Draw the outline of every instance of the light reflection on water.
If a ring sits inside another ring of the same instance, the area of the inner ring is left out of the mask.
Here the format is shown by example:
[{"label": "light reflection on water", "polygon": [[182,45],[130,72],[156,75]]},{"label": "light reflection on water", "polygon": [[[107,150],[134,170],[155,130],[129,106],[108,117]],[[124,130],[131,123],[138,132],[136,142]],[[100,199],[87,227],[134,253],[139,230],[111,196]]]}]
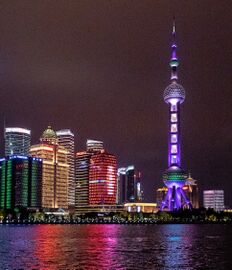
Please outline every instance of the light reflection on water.
[{"label": "light reflection on water", "polygon": [[116,269],[186,269],[190,270],[195,269],[231,269],[232,260],[231,256],[232,238],[230,225],[128,225],[110,225],[23,225],[19,226],[9,225],[4,225],[0,226],[0,269]]}]

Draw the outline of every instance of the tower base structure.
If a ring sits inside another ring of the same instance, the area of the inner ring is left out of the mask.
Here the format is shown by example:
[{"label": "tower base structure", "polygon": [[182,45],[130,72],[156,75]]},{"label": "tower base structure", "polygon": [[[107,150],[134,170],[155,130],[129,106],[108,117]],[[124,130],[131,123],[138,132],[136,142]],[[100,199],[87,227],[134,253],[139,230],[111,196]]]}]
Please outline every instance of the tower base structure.
[{"label": "tower base structure", "polygon": [[187,198],[182,188],[173,186],[172,188],[169,188],[166,194],[165,198],[162,203],[161,208],[162,211],[166,209],[165,208],[169,210],[170,211],[174,211],[180,209],[187,208],[191,209],[192,207],[190,202]]},{"label": "tower base structure", "polygon": [[165,208],[169,210],[169,211],[173,211],[185,208],[187,208],[191,209],[192,207],[190,202],[186,196],[182,188],[185,184],[187,176],[187,175],[184,170],[177,166],[171,166],[171,167],[167,169],[165,173],[163,175],[164,182],[165,184],[168,188],[168,190],[163,201],[162,200],[161,210],[165,210]]}]

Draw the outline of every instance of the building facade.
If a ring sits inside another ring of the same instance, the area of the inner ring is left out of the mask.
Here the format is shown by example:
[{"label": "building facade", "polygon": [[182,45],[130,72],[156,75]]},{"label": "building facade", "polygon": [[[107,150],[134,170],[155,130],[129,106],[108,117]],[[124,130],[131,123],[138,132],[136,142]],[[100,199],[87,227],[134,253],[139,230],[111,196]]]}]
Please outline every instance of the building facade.
[{"label": "building facade", "polygon": [[136,168],[132,165],[133,166],[128,166],[126,169],[126,201],[129,202],[137,202],[142,201],[142,197],[141,182],[141,173],[138,171],[134,169]]},{"label": "building facade", "polygon": [[42,180],[42,208],[61,208],[68,209],[68,178],[69,174],[68,155],[68,151],[63,146],[59,146],[57,136],[54,130],[52,130],[50,126],[44,131],[40,140],[41,142],[40,144],[31,146],[30,151],[30,156],[39,158],[43,159]]},{"label": "building facade", "polygon": [[126,197],[127,198],[126,180],[126,168],[124,167],[120,167],[122,168],[118,168],[117,177],[117,204],[123,204],[127,201]]},{"label": "building facade", "polygon": [[92,152],[94,153],[101,152],[99,151],[104,150],[103,143],[102,141],[92,140],[93,139],[88,139],[86,143],[86,151],[90,153]]},{"label": "building facade", "polygon": [[105,205],[103,204],[110,205],[116,205],[117,183],[117,165],[115,156],[106,152],[103,149],[102,151],[91,156],[90,160],[89,179],[89,205]]},{"label": "building facade", "polygon": [[0,208],[8,210],[12,210],[16,208],[41,208],[42,204],[42,159],[23,156],[14,155],[14,156],[7,157],[0,160]]},{"label": "building facade", "polygon": [[86,142],[86,151],[78,152],[76,153],[75,168],[76,185],[75,186],[75,207],[76,213],[82,213],[91,212],[94,208],[89,206],[89,198],[90,194],[89,190],[90,186],[89,180],[90,170],[90,162],[91,156],[92,156],[104,150],[103,143],[102,141],[101,141],[89,139]]},{"label": "building facade", "polygon": [[205,208],[211,208],[218,212],[223,211],[225,207],[224,204],[224,190],[205,190],[203,193],[203,204]]},{"label": "building facade", "polygon": [[75,166],[74,147],[74,134],[68,129],[64,129],[56,132],[58,140],[58,144],[66,148],[67,151],[68,149],[67,159],[69,167],[68,187],[68,203],[69,207],[74,207],[75,205]]},{"label": "building facade", "polygon": [[90,158],[92,154],[85,151],[82,152],[77,152],[76,155],[76,188],[75,193],[76,191],[75,200],[75,206],[76,210],[80,209],[89,205],[89,176]]},{"label": "building facade", "polygon": [[117,201],[119,204],[123,204],[127,202],[141,202],[143,199],[143,193],[141,185],[141,174],[138,170],[137,171],[133,165],[129,165],[131,166],[120,168],[118,169],[117,186]]},{"label": "building facade", "polygon": [[156,203],[144,203],[138,202],[140,203],[128,203],[124,204],[124,209],[129,213],[157,213],[159,210]]},{"label": "building facade", "polygon": [[5,140],[5,156],[18,155],[28,156],[30,147],[31,139],[31,131],[27,129],[16,127],[7,127],[4,132],[5,132],[4,136]]}]

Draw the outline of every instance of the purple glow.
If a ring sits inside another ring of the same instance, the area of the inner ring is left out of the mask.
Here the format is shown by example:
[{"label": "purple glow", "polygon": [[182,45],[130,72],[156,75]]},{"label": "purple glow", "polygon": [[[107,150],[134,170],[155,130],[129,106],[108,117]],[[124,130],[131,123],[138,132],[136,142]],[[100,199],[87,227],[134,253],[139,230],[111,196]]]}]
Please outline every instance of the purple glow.
[{"label": "purple glow", "polygon": [[181,158],[180,135],[180,104],[184,102],[185,96],[185,90],[181,85],[177,83],[178,76],[177,75],[177,71],[178,61],[176,53],[176,49],[177,47],[175,41],[176,32],[175,31],[175,22],[173,22],[173,35],[172,52],[170,65],[171,69],[171,84],[165,89],[164,94],[164,101],[169,104],[169,129],[168,152],[168,162],[169,168],[164,174],[164,183],[168,188],[165,198],[161,206],[161,210],[167,208],[171,211],[182,208],[185,206],[190,206],[190,202],[186,197],[182,189],[186,182],[185,173],[181,168]]}]

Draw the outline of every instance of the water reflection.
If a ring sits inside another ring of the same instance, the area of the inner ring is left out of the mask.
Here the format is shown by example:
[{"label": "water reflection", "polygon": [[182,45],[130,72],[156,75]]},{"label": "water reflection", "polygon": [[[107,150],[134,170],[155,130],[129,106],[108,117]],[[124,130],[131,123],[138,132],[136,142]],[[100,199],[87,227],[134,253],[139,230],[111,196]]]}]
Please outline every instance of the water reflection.
[{"label": "water reflection", "polygon": [[2,225],[0,228],[0,269],[102,269],[186,269],[190,270],[195,269],[227,269],[232,261],[229,255],[231,253],[232,241],[231,229],[229,225],[119,225],[48,225],[16,226]]},{"label": "water reflection", "polygon": [[183,231],[183,225],[176,224],[169,225],[163,226],[163,233],[165,237],[164,243],[165,247],[163,251],[163,264],[166,269],[195,269],[195,264],[192,260],[193,244],[195,235],[195,231],[197,230],[197,226],[191,226],[186,225]]},{"label": "water reflection", "polygon": [[71,263],[73,268],[80,269],[97,269],[99,265],[106,267],[112,267],[117,270],[121,267],[119,258],[114,252],[117,245],[117,232],[120,227],[116,225],[109,226],[93,225],[70,225],[68,229],[64,230],[64,226],[56,226],[41,226],[36,230],[36,234],[40,236],[41,240],[36,243],[36,250],[33,256],[43,263],[43,267],[49,267],[49,269],[66,268]]}]

